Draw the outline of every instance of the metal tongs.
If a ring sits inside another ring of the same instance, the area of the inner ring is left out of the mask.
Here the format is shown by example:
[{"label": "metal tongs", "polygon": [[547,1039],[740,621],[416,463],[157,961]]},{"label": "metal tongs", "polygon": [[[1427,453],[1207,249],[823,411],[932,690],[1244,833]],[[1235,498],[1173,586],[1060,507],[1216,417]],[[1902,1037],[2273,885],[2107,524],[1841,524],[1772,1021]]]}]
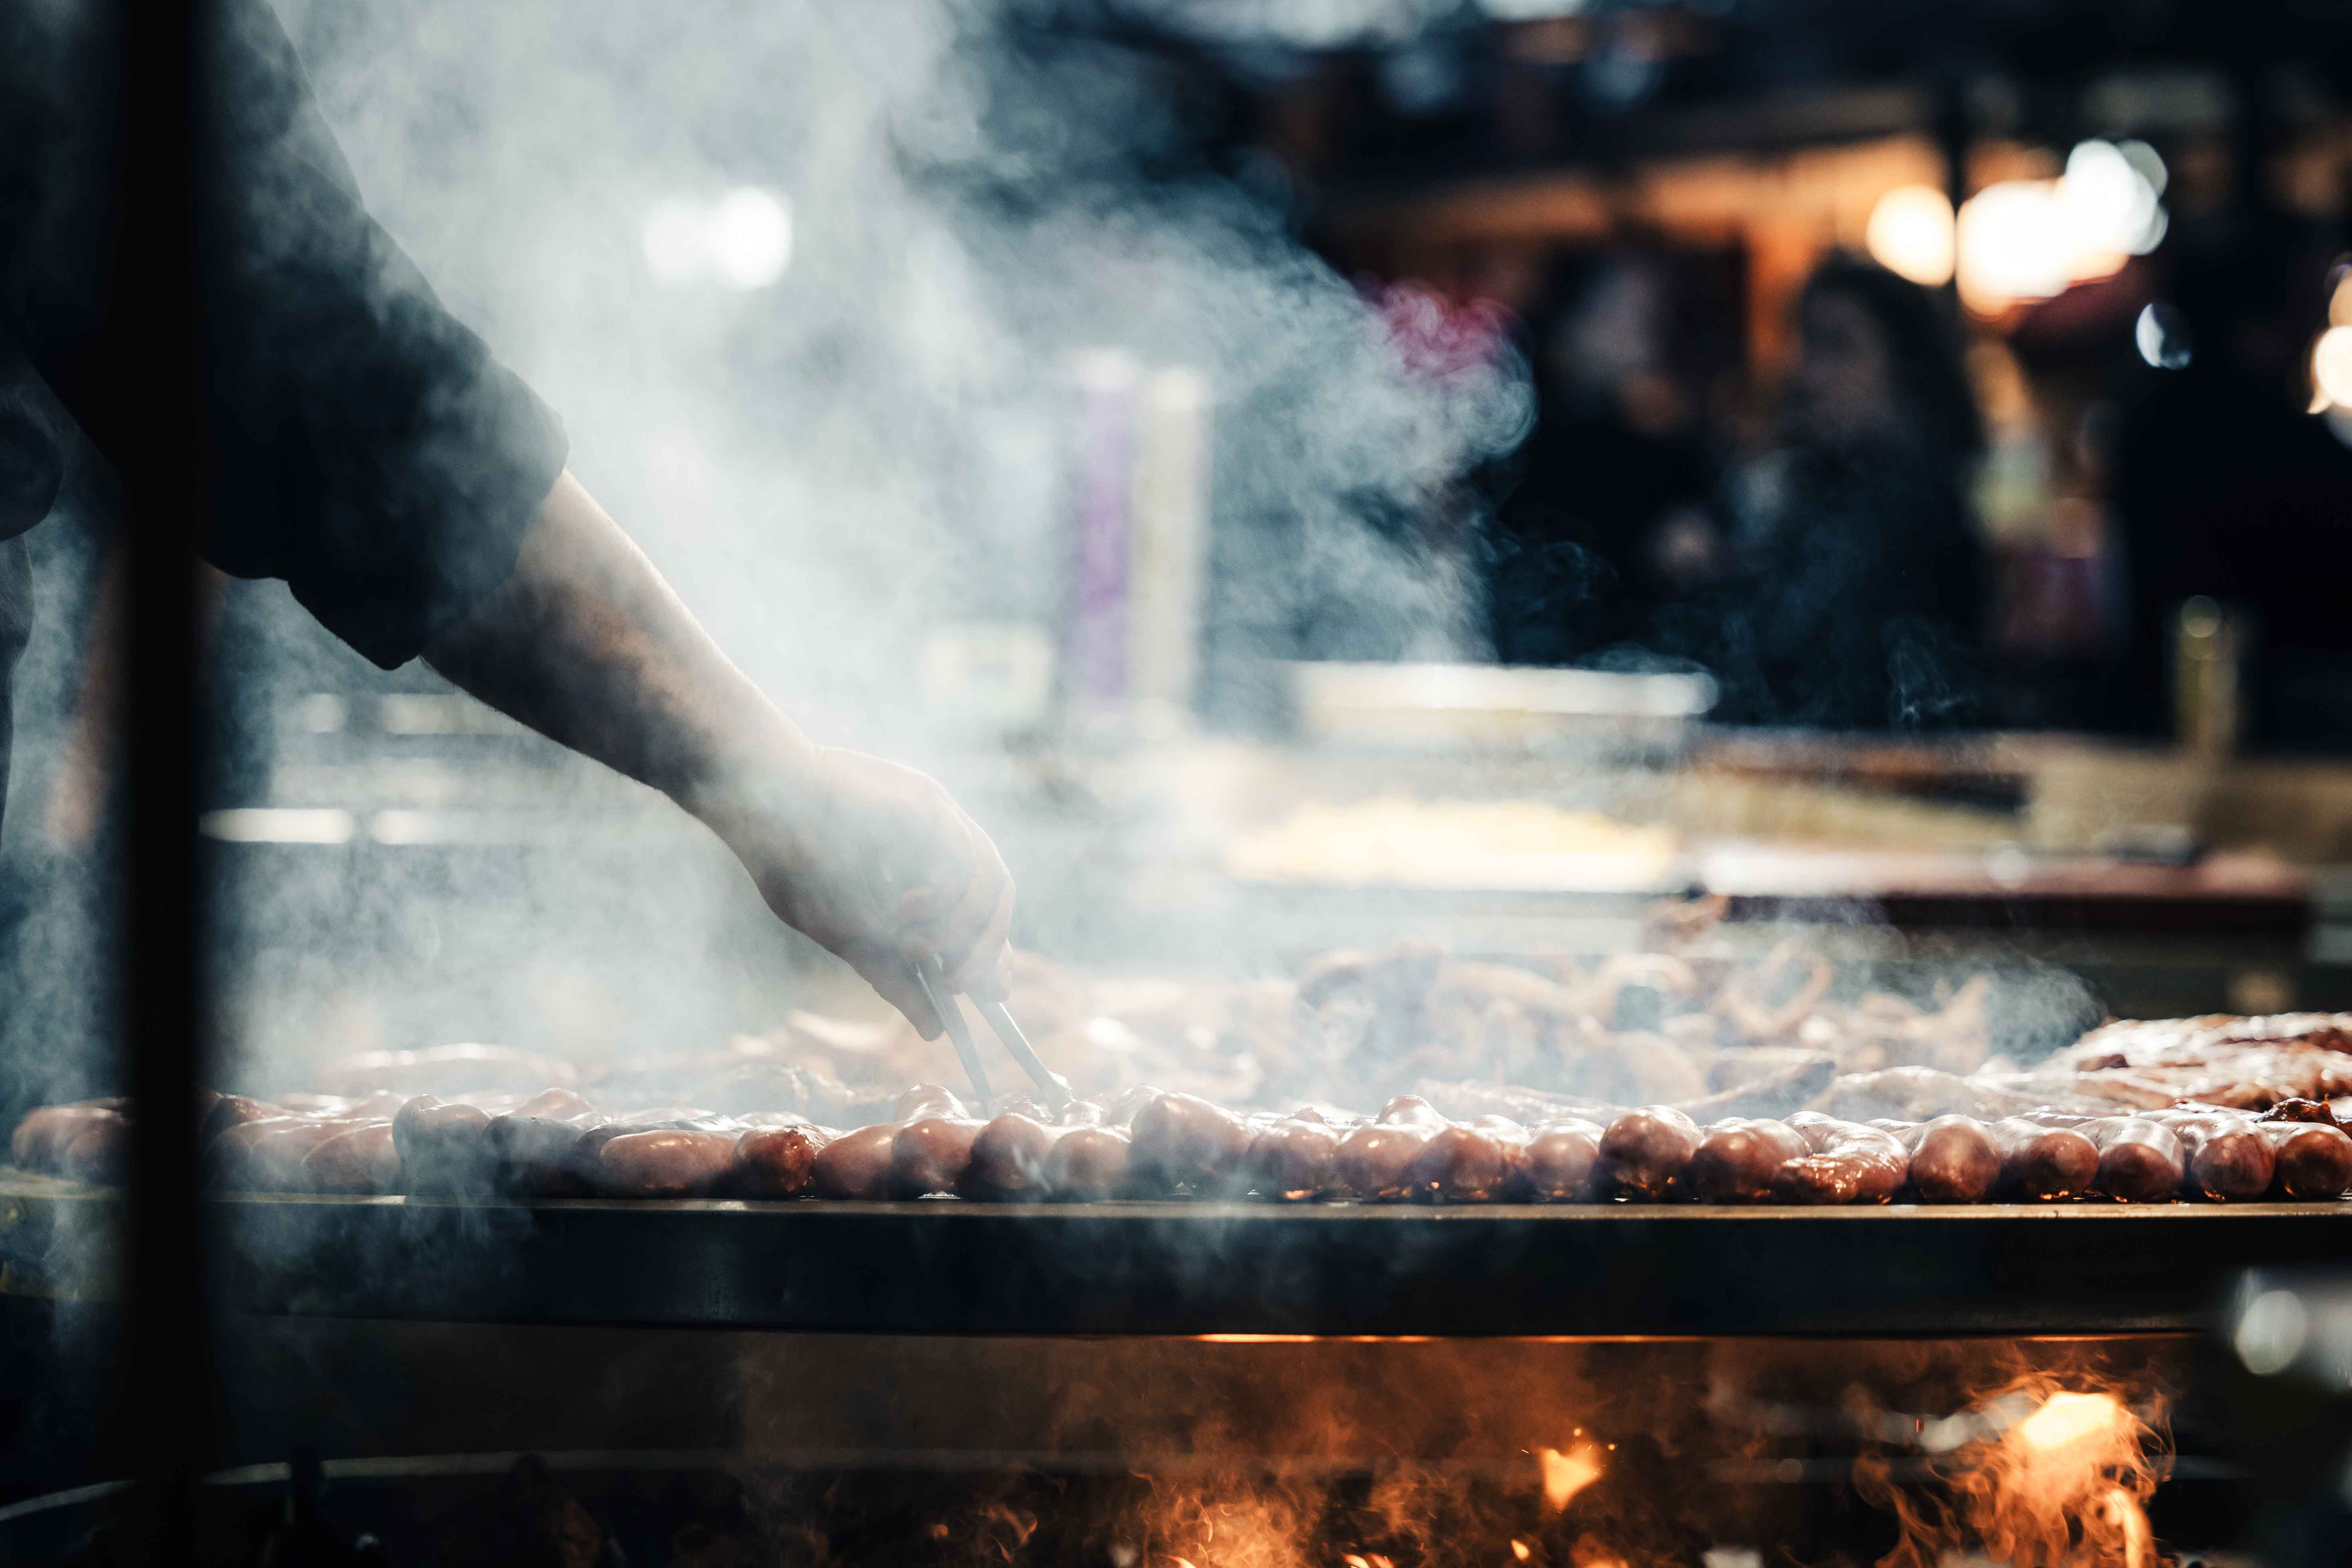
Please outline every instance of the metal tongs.
[{"label": "metal tongs", "polygon": [[[950,1038],[983,1110],[992,1106],[994,1098],[980,1058],[978,1047],[948,985],[941,961],[934,953],[912,966],[916,980]],[[974,1000],[974,1006],[1020,1067],[1046,1099],[1049,1109],[1058,1115],[1074,1099],[1066,1079],[1046,1068],[1003,1003]]]}]

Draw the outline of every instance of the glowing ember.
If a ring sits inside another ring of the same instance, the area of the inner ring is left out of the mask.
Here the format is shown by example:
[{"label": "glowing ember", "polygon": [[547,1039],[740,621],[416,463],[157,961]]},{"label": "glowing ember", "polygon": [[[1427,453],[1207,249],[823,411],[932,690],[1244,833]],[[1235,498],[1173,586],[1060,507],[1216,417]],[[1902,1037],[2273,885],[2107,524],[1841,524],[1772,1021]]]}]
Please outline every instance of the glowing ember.
[{"label": "glowing ember", "polygon": [[1531,1555],[1529,1547],[1521,1540],[1514,1539],[1509,1543],[1514,1557],[1520,1562],[1527,1562]]},{"label": "glowing ember", "polygon": [[2092,1437],[2112,1439],[2129,1427],[2130,1418],[2117,1400],[2108,1394],[2082,1394],[2061,1391],[2051,1395],[2039,1410],[2017,1427],[2016,1436],[2034,1449],[2047,1453]]},{"label": "glowing ember", "polygon": [[1600,1450],[1589,1441],[1579,1441],[1564,1453],[1546,1447],[1537,1449],[1546,1505],[1554,1512],[1563,1511],[1572,1499],[1603,1474]]},{"label": "glowing ember", "polygon": [[1363,1555],[1353,1553],[1344,1553],[1341,1559],[1346,1568],[1394,1568],[1391,1560],[1384,1555],[1377,1553]]}]

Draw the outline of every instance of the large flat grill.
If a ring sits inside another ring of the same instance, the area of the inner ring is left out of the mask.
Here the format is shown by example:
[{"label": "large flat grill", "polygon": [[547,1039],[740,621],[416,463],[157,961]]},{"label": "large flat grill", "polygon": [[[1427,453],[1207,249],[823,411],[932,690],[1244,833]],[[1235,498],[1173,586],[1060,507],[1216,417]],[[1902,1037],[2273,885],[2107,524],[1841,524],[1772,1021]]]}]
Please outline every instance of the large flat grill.
[{"label": "large flat grill", "polygon": [[[1157,1202],[1061,1205],[563,1200],[524,1206],[396,1197],[230,1196],[205,1203],[220,1288],[233,1310],[298,1316],[522,1323],[698,1326],[920,1333],[1448,1335],[1923,1335],[2179,1331],[2208,1324],[2239,1270],[2324,1265],[2352,1256],[2352,1204],[1999,1206],[1841,1209],[1491,1205],[1459,1208]],[[120,1194],[11,1172],[0,1177],[0,1250],[12,1290],[102,1294],[104,1271],[91,1266],[116,1230]]]}]

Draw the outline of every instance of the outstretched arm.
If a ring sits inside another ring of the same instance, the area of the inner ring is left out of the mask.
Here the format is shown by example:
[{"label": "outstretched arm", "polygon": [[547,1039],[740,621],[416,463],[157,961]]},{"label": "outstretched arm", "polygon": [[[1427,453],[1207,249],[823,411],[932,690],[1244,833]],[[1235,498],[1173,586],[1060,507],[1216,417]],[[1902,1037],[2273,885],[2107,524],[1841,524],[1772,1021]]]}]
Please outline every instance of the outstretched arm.
[{"label": "outstretched arm", "polygon": [[1014,889],[992,842],[928,775],[877,757],[814,743],[728,659],[636,546],[566,469],[531,522],[510,578],[425,650],[427,662],[462,689],[548,737],[661,791],[711,828],[738,857],[777,916],[844,958],[930,1038],[940,1027],[908,969],[912,961],[938,954],[956,989],[998,997]]}]

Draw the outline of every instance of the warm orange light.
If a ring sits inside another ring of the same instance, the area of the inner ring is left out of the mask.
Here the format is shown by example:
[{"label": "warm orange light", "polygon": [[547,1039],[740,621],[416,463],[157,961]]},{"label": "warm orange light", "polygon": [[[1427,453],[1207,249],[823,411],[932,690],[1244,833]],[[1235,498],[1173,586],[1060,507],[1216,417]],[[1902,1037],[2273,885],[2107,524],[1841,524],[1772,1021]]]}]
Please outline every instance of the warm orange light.
[{"label": "warm orange light", "polygon": [[1523,1542],[1515,1538],[1509,1542],[1514,1557],[1520,1562],[1527,1562],[1531,1554],[1530,1548]]},{"label": "warm orange light", "polygon": [[1954,211],[1948,195],[1931,186],[1913,184],[1887,192],[1873,207],[1865,230],[1865,243],[1871,257],[1890,270],[1922,286],[1939,287],[1952,278],[1956,255]]},{"label": "warm orange light", "polygon": [[2130,1418],[2119,1402],[2109,1394],[2081,1394],[2062,1391],[2052,1394],[2043,1405],[2017,1427],[2017,1436],[2032,1448],[2047,1453],[2092,1437],[2112,1439],[2127,1428]]},{"label": "warm orange light", "polygon": [[1547,1506],[1554,1512],[1563,1511],[1572,1499],[1603,1474],[1600,1450],[1588,1441],[1576,1443],[1566,1452],[1544,1447],[1536,1450],[1541,1470],[1542,1487]]}]

